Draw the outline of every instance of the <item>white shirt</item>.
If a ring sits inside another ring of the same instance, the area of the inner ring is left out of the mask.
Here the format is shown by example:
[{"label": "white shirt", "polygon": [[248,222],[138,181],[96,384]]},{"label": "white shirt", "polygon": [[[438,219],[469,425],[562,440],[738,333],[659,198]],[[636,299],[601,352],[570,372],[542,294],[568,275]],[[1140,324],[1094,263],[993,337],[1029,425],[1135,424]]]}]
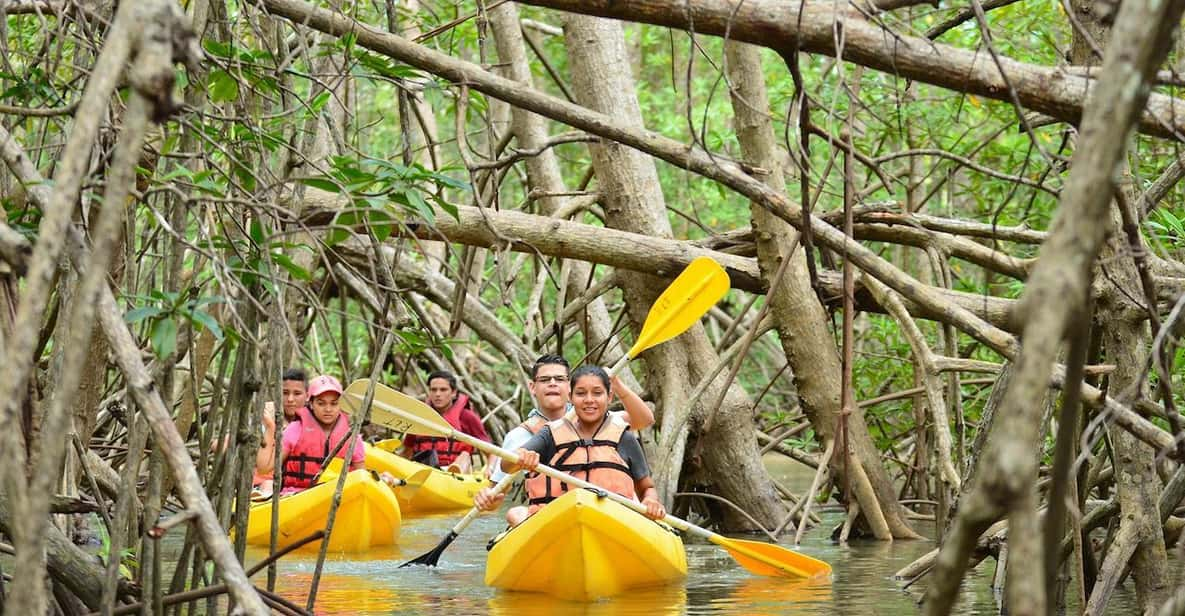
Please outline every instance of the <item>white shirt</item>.
[{"label": "white shirt", "polygon": [[[502,443],[502,448],[512,451],[514,451],[523,446],[534,435],[528,430],[520,426],[517,426],[506,434]],[[491,481],[498,482],[508,474],[501,471],[501,458],[494,458],[491,464],[491,472],[490,477]],[[527,416],[528,421],[531,417],[539,417],[549,422],[548,418],[536,409],[538,408],[533,408]],[[565,409],[565,413],[572,408],[569,403]]]}]

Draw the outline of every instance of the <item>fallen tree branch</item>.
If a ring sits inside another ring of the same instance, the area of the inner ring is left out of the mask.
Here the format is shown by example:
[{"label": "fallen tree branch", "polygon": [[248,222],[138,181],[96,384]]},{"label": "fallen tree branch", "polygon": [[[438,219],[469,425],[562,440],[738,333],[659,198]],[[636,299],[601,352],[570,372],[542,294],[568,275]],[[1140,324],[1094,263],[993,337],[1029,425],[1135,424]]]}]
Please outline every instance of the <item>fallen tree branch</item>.
[{"label": "fallen tree branch", "polygon": [[[697,256],[710,256],[728,270],[733,287],[756,293],[766,293],[755,259],[702,248],[691,242],[661,238],[508,210],[479,212],[473,207],[457,206],[458,217],[441,216],[432,227],[416,224],[409,232],[421,239],[439,240],[484,247],[507,247],[511,250],[586,261],[628,270],[673,277]],[[1011,317],[1015,300],[934,288],[945,303],[960,306],[996,326],[1010,331],[1016,328]],[[305,222],[310,225],[329,220],[348,201],[339,195],[307,187],[305,198],[312,210]],[[838,300],[842,292],[839,272],[821,271],[819,276],[826,296],[824,301]],[[885,311],[863,287],[857,286],[856,305],[859,310],[881,313]],[[914,317],[941,321],[945,315],[902,297],[906,307]],[[362,257],[366,254],[346,243],[344,247]],[[486,227],[490,220],[498,227],[497,235]],[[500,243],[501,237],[511,240],[509,247]]]}]

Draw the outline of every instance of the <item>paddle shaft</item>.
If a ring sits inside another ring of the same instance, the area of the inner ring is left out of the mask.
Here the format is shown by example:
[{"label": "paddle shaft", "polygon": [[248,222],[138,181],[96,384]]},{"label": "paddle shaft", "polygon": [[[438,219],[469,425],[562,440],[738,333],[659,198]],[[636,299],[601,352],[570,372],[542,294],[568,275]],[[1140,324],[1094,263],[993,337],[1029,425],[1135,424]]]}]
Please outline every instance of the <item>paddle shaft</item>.
[{"label": "paddle shaft", "polygon": [[626,353],[609,369],[608,374],[610,378],[615,377],[631,358],[631,354]]},{"label": "paddle shaft", "polygon": [[[476,506],[471,508],[467,514],[452,528],[452,534],[459,535],[475,519],[480,515],[481,511]],[[516,472],[504,476],[494,487],[495,494],[499,494],[505,492],[521,474],[521,472]]]},{"label": "paddle shaft", "polygon": [[[592,483],[572,476],[542,464],[536,467],[535,471],[547,476],[577,487],[590,489],[606,495],[606,497],[643,515],[648,511],[644,504],[607,490]],[[447,437],[470,445],[484,453],[497,456],[509,462],[518,462],[518,455],[514,452],[453,429],[449,429]],[[668,513],[662,520],[668,524],[678,529],[710,541],[716,534]]]}]

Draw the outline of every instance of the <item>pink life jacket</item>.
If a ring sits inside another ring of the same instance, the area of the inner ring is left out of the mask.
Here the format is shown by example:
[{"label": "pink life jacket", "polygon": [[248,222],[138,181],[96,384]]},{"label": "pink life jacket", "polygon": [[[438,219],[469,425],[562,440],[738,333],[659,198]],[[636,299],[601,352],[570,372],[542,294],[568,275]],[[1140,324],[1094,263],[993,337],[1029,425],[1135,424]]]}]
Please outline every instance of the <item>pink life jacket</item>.
[{"label": "pink life jacket", "polygon": [[[309,488],[316,477],[322,470],[321,464],[336,445],[349,436],[350,430],[349,420],[345,412],[341,412],[328,437],[325,433],[320,422],[315,418],[307,407],[301,407],[296,414],[301,428],[300,437],[294,449],[287,455],[283,468],[283,488],[301,490]],[[340,448],[335,456],[345,461],[349,443]]]}]

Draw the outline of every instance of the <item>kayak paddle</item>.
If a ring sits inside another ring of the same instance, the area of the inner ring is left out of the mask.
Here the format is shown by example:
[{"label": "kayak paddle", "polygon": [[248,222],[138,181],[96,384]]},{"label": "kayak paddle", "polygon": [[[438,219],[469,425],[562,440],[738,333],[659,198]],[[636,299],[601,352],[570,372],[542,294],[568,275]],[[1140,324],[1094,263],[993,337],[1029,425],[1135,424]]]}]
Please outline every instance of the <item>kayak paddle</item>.
[{"label": "kayak paddle", "polygon": [[632,348],[608,370],[610,375],[616,375],[628,361],[647,349],[681,334],[700,319],[730,289],[730,279],[724,269],[710,257],[702,256],[691,261],[654,302],[643,325],[642,330]]},{"label": "kayak paddle", "polygon": [[[438,545],[428,552],[416,558],[401,564],[399,568],[415,565],[436,566],[441,555],[470,523],[480,515],[481,510],[474,506],[450,531]],[[503,477],[494,487],[495,493],[499,494],[506,491],[521,474],[520,471]]]},{"label": "kayak paddle", "polygon": [[[832,567],[827,563],[774,544],[728,538],[702,528],[668,513],[662,521],[676,528],[702,538],[726,550],[743,568],[759,576],[813,577],[830,573]],[[514,452],[480,440],[456,430],[424,403],[376,382],[373,405],[408,422],[413,423],[426,434],[454,439],[470,445],[486,454],[496,456],[511,462],[517,462],[518,457]],[[541,464],[535,471],[576,487],[605,491],[595,485]],[[611,492],[604,492],[607,497],[644,515],[646,509],[641,503]],[[365,380],[359,380],[346,389],[353,396],[361,398],[358,387],[364,392],[369,383]]]},{"label": "kayak paddle", "polygon": [[[383,405],[374,404],[371,408],[369,417],[371,422],[391,429],[397,432],[421,435],[434,435],[436,431],[426,431],[422,428],[424,421],[416,422],[407,418],[405,414],[398,414],[386,410],[395,405],[389,398]],[[369,383],[368,379],[359,379],[350,384],[343,393],[341,400],[343,407],[350,412],[355,412],[361,404],[365,396]],[[422,407],[407,411],[414,416],[418,415],[430,425],[441,417],[435,410],[423,403]],[[394,391],[388,387],[376,387],[374,394],[375,399]]]}]

